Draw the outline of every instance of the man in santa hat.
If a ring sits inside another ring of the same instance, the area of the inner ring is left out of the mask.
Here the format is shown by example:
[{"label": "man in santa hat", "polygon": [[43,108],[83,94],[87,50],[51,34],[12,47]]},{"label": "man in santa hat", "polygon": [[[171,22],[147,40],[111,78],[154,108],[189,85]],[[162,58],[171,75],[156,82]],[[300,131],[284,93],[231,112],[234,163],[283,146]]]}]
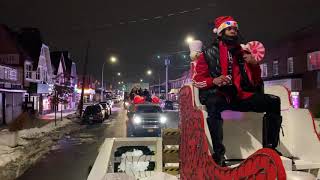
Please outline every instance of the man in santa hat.
[{"label": "man in santa hat", "polygon": [[194,69],[193,82],[195,87],[199,88],[199,92],[200,102],[206,106],[208,113],[207,121],[211,135],[214,153],[213,157],[216,163],[225,167],[225,148],[223,144],[223,120],[220,113],[225,110],[231,110],[245,112],[251,111],[254,112],[265,112],[263,119],[263,147],[270,148],[275,150],[279,142],[279,132],[281,127],[282,119],[280,112],[280,98],[274,95],[264,94],[263,89],[263,82],[261,78],[261,71],[259,65],[252,55],[241,48],[239,40],[239,29],[238,24],[231,16],[222,16],[215,19],[215,27],[212,31],[218,35],[211,46],[203,50],[201,54],[197,56],[196,64]]}]

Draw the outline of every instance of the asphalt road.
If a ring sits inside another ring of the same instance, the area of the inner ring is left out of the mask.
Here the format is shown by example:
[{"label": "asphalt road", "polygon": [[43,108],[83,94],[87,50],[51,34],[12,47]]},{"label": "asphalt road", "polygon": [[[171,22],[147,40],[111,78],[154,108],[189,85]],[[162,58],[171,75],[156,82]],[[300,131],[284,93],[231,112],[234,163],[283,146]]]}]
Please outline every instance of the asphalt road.
[{"label": "asphalt road", "polygon": [[[113,110],[111,117],[102,124],[89,125],[78,133],[73,134],[69,136],[65,136],[62,140],[60,140],[56,146],[52,147],[52,150],[36,164],[24,173],[18,180],[86,180],[88,173],[88,167],[93,164],[98,153],[98,149],[105,138],[118,137],[126,137],[126,122],[127,118],[125,110],[118,104]],[[168,117],[168,128],[178,128],[178,112],[174,111],[170,111],[166,112]]]}]

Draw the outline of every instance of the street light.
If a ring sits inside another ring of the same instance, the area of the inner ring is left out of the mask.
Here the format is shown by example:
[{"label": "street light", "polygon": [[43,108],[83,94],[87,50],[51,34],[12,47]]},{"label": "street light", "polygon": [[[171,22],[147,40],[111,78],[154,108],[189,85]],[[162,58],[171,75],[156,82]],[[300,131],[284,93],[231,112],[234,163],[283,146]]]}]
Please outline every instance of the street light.
[{"label": "street light", "polygon": [[117,62],[117,58],[113,56],[110,58],[111,63],[116,63]]},{"label": "street light", "polygon": [[152,75],[152,71],[151,70],[147,70],[147,75]]},{"label": "street light", "polygon": [[[104,85],[104,69],[105,63],[108,61],[104,61],[102,68],[102,75],[100,76],[102,76],[101,80],[102,78],[101,89],[101,101],[103,101],[103,97]],[[110,62],[113,64],[117,62],[117,58],[113,56],[110,57]]]},{"label": "street light", "polygon": [[140,79],[140,82],[143,82],[143,79]]},{"label": "street light", "polygon": [[119,86],[121,83],[122,82],[118,82]]},{"label": "street light", "polygon": [[121,76],[121,73],[119,72],[116,74],[119,76]]},{"label": "street light", "polygon": [[185,40],[186,43],[188,44],[192,42],[193,40],[194,42],[194,38],[192,36],[188,36]]}]

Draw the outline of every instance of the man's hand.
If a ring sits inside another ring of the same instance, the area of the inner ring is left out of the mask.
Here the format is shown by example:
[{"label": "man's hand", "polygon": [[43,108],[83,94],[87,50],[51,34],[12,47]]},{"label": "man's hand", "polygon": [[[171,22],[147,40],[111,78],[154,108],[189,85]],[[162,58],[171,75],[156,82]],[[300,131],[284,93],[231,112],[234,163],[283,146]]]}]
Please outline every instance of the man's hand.
[{"label": "man's hand", "polygon": [[222,75],[218,77],[213,79],[213,83],[218,86],[220,87],[221,86],[226,85],[231,83],[231,78],[229,78],[223,75]]},{"label": "man's hand", "polygon": [[244,54],[243,57],[244,59],[247,63],[257,65],[258,63],[251,54]]}]

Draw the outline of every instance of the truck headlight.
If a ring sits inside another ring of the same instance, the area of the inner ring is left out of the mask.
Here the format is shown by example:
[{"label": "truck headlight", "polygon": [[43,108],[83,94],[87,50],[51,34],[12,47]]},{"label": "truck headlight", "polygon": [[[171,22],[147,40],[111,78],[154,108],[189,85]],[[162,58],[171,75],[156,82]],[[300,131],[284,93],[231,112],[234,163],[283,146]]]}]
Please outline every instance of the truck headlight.
[{"label": "truck headlight", "polygon": [[134,116],[133,118],[133,122],[136,124],[140,124],[142,120],[141,117],[137,116]]},{"label": "truck headlight", "polygon": [[167,118],[165,116],[161,116],[160,119],[160,123],[164,124],[165,122],[166,124]]}]

